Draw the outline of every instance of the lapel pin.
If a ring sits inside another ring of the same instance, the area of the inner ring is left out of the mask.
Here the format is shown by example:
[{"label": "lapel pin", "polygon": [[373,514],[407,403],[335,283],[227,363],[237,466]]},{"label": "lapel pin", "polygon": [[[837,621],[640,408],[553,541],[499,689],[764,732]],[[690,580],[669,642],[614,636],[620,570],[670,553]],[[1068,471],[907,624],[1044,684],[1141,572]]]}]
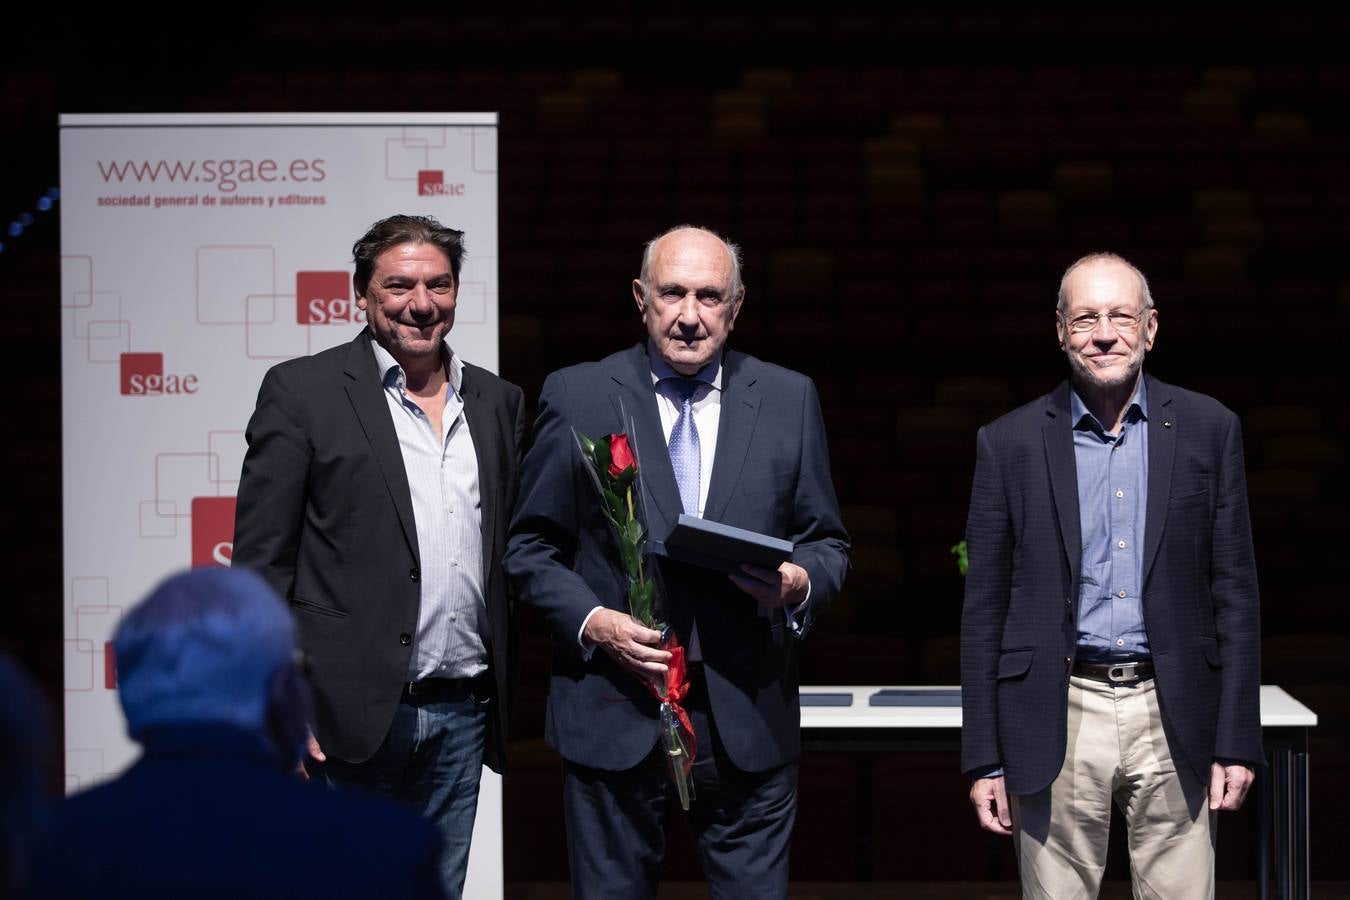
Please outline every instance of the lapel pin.
[{"label": "lapel pin", "polygon": [[1172,422],[1169,420],[1164,420],[1163,424],[1164,428],[1168,428],[1172,427]]}]

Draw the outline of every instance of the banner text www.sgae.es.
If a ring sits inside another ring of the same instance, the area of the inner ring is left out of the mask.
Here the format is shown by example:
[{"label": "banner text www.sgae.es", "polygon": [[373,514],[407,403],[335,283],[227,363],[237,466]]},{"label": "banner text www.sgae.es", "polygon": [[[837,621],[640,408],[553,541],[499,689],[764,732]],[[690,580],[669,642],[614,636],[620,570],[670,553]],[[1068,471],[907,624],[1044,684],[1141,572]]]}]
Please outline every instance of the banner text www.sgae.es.
[{"label": "banner text www.sgae.es", "polygon": [[196,183],[213,185],[220,193],[231,193],[241,185],[261,183],[290,182],[322,182],[326,179],[325,159],[294,159],[287,163],[269,159],[207,159],[203,160],[145,160],[97,161],[97,167],[104,182],[169,183]]}]

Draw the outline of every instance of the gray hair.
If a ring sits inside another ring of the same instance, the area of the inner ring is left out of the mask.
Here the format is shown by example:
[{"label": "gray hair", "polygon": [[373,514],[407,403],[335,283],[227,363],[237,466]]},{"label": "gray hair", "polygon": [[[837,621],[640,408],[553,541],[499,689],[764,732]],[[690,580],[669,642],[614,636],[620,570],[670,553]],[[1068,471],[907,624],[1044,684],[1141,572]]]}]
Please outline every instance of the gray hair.
[{"label": "gray hair", "polygon": [[1154,303],[1147,280],[1141,270],[1117,254],[1103,251],[1088,254],[1078,259],[1066,269],[1061,279],[1057,296],[1057,311],[1061,313],[1067,311],[1069,299],[1066,289],[1066,284],[1070,276],[1079,268],[1090,263],[1108,261],[1119,263],[1131,271],[1139,281],[1139,295],[1144,309],[1154,308]]},{"label": "gray hair", "polygon": [[740,246],[708,228],[689,224],[683,224],[668,229],[647,242],[644,247],[639,279],[643,287],[644,299],[650,302],[649,290],[653,259],[656,246],[665,238],[679,231],[696,231],[710,236],[721,242],[728,254],[730,265],[730,287],[728,299],[737,300],[745,292],[741,274],[742,258]]},{"label": "gray hair", "polygon": [[295,656],[294,628],[287,607],[256,572],[221,568],[197,568],[167,578],[122,619],[113,636],[119,696],[132,738],[157,726],[207,722],[228,724],[260,732],[265,726],[270,681],[279,667],[292,664]]}]

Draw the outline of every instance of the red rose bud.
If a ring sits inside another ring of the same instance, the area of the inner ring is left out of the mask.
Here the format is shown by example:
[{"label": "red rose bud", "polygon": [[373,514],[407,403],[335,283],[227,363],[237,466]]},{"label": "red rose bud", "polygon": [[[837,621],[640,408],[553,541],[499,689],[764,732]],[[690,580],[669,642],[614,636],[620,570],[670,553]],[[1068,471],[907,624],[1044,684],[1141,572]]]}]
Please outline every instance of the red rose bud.
[{"label": "red rose bud", "polygon": [[611,455],[611,462],[608,470],[610,477],[617,477],[630,467],[636,468],[636,461],[629,446],[626,434],[625,433],[611,435],[608,442]]}]

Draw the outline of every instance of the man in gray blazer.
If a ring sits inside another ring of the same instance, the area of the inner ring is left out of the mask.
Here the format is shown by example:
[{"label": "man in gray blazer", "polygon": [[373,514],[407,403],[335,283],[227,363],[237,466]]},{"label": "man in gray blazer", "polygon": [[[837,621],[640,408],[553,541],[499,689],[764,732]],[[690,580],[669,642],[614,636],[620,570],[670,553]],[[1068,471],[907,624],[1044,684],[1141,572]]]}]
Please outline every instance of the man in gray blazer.
[{"label": "man in gray blazer", "polygon": [[1259,718],[1259,601],[1248,514],[1241,434],[1238,418],[1213,399],[1143,376],[1143,362],[1157,335],[1158,316],[1142,272],[1114,254],[1093,254],[1074,263],[1061,279],[1056,330],[1071,367],[1068,383],[980,429],[967,533],[970,557],[962,624],[963,770],[974,778],[970,795],[982,828],[1014,836],[1025,897],[1095,897],[1104,867],[1112,801],[1121,808],[1127,824],[1136,897],[1213,897],[1215,810],[1239,808],[1263,757]]}]

